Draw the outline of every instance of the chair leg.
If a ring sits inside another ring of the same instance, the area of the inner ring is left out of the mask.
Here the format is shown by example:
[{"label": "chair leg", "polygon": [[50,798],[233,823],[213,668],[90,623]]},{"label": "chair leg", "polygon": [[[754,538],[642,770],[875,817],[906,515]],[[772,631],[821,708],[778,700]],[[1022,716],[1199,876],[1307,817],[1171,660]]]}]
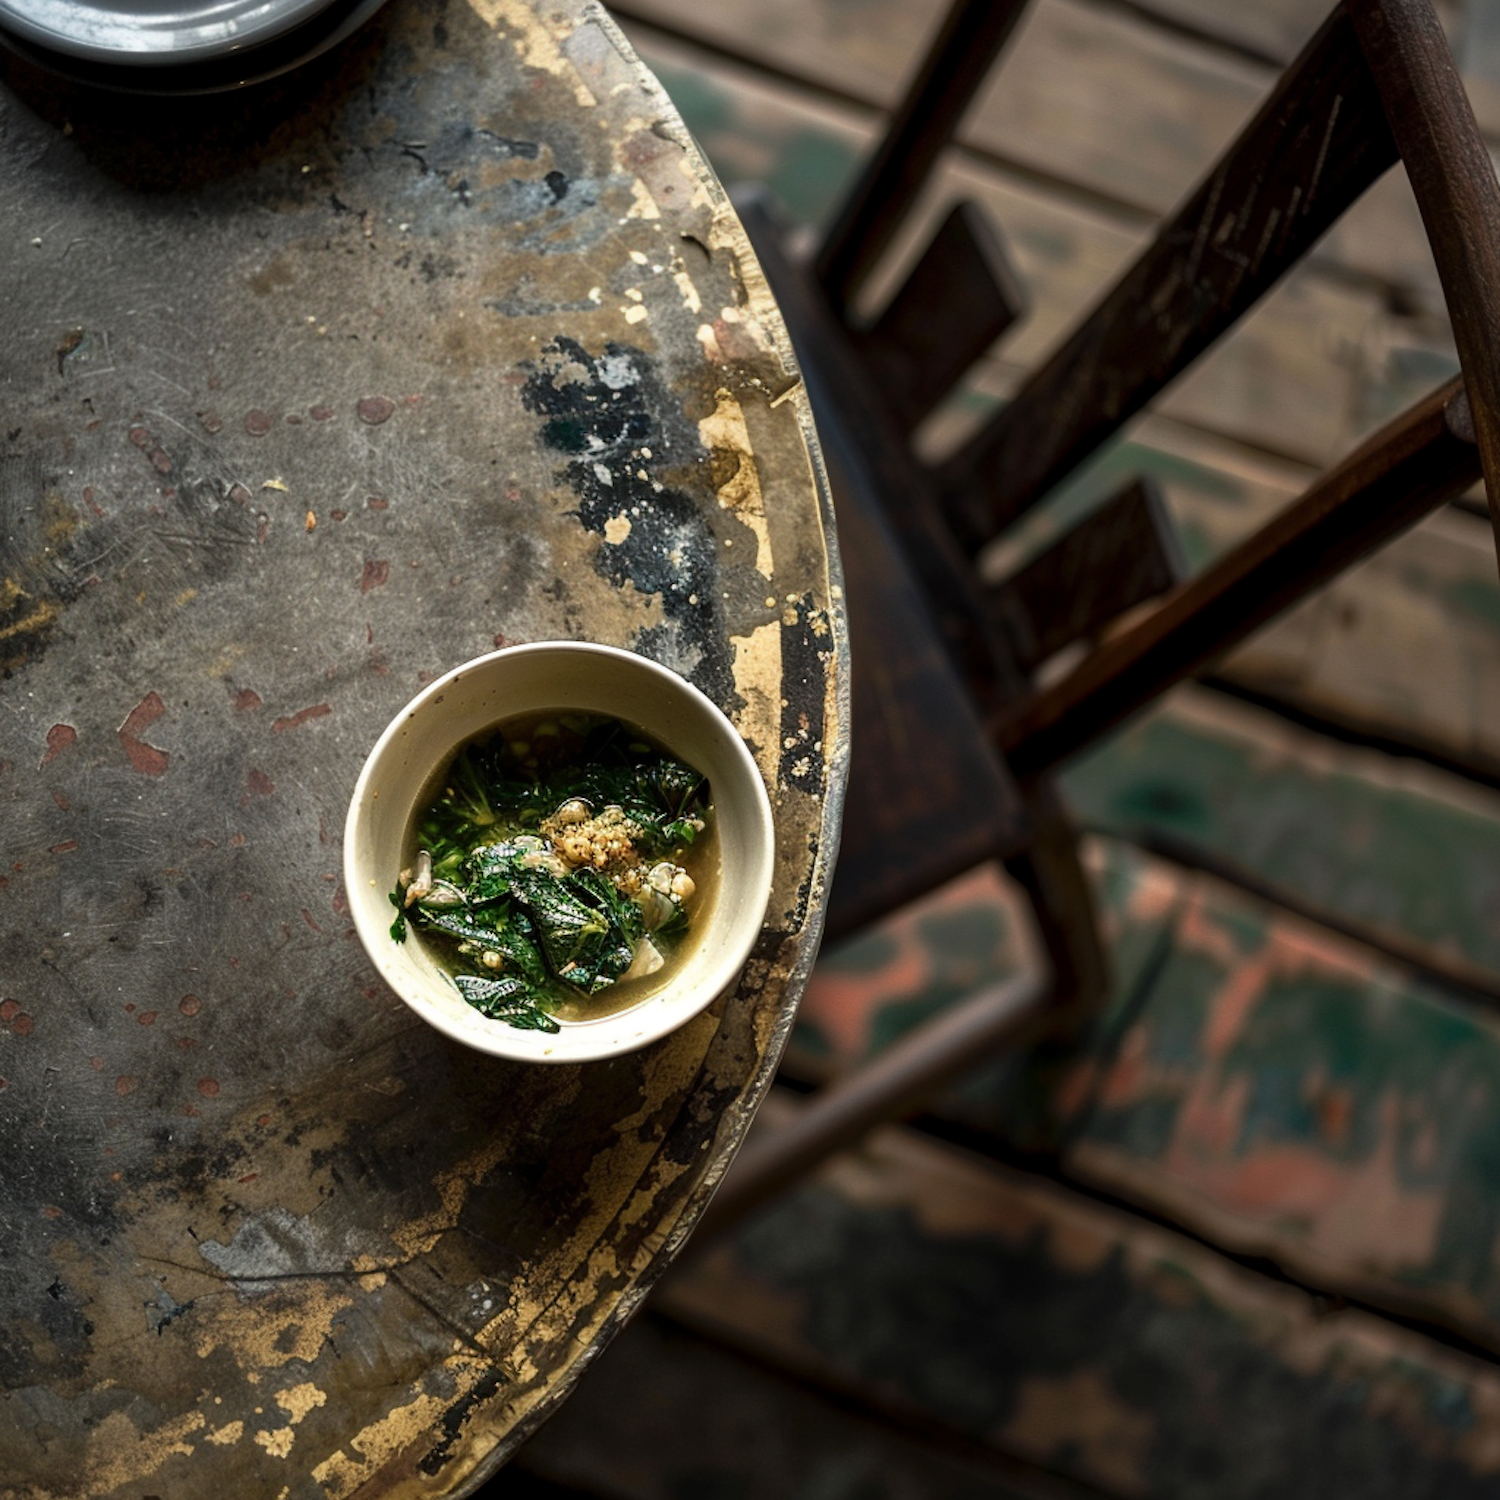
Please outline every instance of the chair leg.
[{"label": "chair leg", "polygon": [[698,1251],[801,1179],[827,1158],[858,1141],[875,1126],[911,1115],[945,1086],[968,1073],[1000,1050],[1046,1038],[1073,1040],[1108,994],[1109,972],[1088,881],[1079,858],[1077,836],[1049,781],[1039,780],[1022,789],[1036,820],[1036,836],[1026,852],[1004,862],[1029,895],[1051,971],[1048,976],[1023,975],[986,988],[907,1034],[869,1064],[814,1094],[790,1125],[762,1137],[752,1136],[742,1149],[695,1230],[687,1255]]},{"label": "chair leg", "polygon": [[804,1177],[827,1158],[852,1145],[877,1126],[911,1114],[944,1085],[975,1067],[998,1049],[1034,1038],[1048,1027],[1054,1012],[1046,1002],[1051,988],[1043,977],[1027,974],[984,989],[903,1037],[868,1065],[844,1079],[824,1087],[802,1105],[794,1122],[762,1137],[751,1134],[695,1229],[685,1255],[697,1252]]},{"label": "chair leg", "polygon": [[1024,852],[1004,860],[1008,872],[1028,894],[1051,973],[1047,1005],[1054,1024],[1046,1029],[1055,1040],[1072,1041],[1103,1004],[1110,990],[1110,966],[1101,936],[1093,893],[1080,859],[1078,835],[1050,779],[1040,777],[1021,784],[1022,799],[1033,822],[1033,834]]}]

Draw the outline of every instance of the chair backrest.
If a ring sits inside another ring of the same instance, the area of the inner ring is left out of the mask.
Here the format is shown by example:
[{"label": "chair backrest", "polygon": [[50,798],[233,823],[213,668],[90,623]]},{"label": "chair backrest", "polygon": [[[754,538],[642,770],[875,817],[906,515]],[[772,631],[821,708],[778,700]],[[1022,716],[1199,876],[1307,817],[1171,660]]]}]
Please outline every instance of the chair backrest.
[{"label": "chair backrest", "polygon": [[[1500,189],[1440,26],[1427,0],[1349,0],[1334,10],[1236,140],[1110,291],[992,419],[892,507],[890,517],[1015,771],[1041,774],[1484,474],[1498,537],[1500,533]],[[1033,507],[1232,327],[1398,158],[1407,164],[1453,323],[1463,376],[1390,424],[1211,569],[1184,586],[1162,510],[1128,488],[1044,561],[977,598],[964,584],[973,555]],[[852,314],[856,293],[893,239],[932,166],[1024,8],[1023,0],[958,0],[815,261],[825,297],[878,373],[891,419],[903,432],[941,398],[984,342],[1003,334],[1018,306],[1013,276],[972,208],[953,212],[886,311],[867,329]],[[1123,611],[1164,592],[1167,601],[1050,687],[1039,690],[1030,676],[1043,656],[1074,639],[1095,636]],[[1101,554],[1129,560],[1121,575],[1084,566]]]},{"label": "chair backrest", "polygon": [[[845,932],[983,856],[1000,857],[1028,895],[1050,971],[1045,985],[996,986],[939,1015],[803,1106],[795,1127],[750,1143],[697,1231],[700,1245],[876,1122],[905,1112],[988,1053],[1042,1026],[1066,1036],[1106,997],[1108,963],[1074,834],[1049,772],[1122,719],[1483,475],[1500,535],[1500,189],[1429,0],[1349,0],[1334,11],[1233,145],[1110,292],[984,428],[939,467],[926,467],[910,445],[911,428],[1015,316],[1020,301],[997,240],[968,207],[950,214],[904,286],[868,327],[853,312],[858,288],[889,246],[937,157],[1023,9],[1024,0],[959,0],[815,262],[816,286],[746,217],[798,344],[829,462],[849,578],[855,677],[853,754],[843,850],[830,901],[829,925]],[[1238,321],[1398,156],[1406,162],[1445,291],[1463,373],[1383,428],[1220,560],[1187,582],[1159,496],[1132,484],[998,586],[979,581],[973,555],[1032,507]],[[1093,645],[1059,680],[1044,683],[1038,669],[1066,645]],[[985,731],[962,743],[976,703]]]}]

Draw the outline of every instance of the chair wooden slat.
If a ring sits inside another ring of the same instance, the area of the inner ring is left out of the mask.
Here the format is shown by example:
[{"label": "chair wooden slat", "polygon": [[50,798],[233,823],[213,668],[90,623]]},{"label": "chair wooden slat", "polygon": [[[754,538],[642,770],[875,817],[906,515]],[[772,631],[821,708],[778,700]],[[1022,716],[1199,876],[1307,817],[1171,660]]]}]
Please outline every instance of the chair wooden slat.
[{"label": "chair wooden slat", "polygon": [[[1016,852],[1032,833],[1017,787],[987,740],[983,720],[939,629],[938,617],[880,498],[891,490],[919,504],[923,475],[875,411],[872,398],[841,403],[846,420],[825,420],[819,430],[834,500],[849,619],[851,659],[859,664],[852,706],[850,774],[836,875],[827,903],[826,936],[833,938],[861,927],[984,861]],[[814,282],[786,256],[762,203],[741,197],[736,205],[794,337],[798,358],[814,409],[834,414],[835,392],[846,399],[864,377],[826,325],[830,316]],[[974,608],[984,603],[974,583]],[[919,512],[903,509],[909,522]]]},{"label": "chair wooden slat", "polygon": [[950,521],[966,545],[980,546],[1025,511],[1234,324],[1398,156],[1377,91],[1342,7],[1332,14],[1231,149],[1116,286],[997,416],[941,468]]},{"label": "chair wooden slat", "polygon": [[835,312],[845,314],[857,290],[906,219],[931,170],[1024,11],[1027,0],[955,0],[892,119],[885,136],[872,155],[824,239],[816,259],[816,276]]},{"label": "chair wooden slat", "polygon": [[893,417],[908,434],[938,405],[970,367],[1020,317],[1026,299],[999,236],[976,204],[962,201],[951,210],[906,279],[870,328],[852,335],[856,346],[867,358]]},{"label": "chair wooden slat", "polygon": [[1352,455],[1322,476],[1282,513],[1169,598],[1157,610],[1104,645],[1061,682],[1023,702],[995,727],[1012,769],[1021,777],[1051,770],[1194,671],[1213,661],[1256,629],[1474,483],[1481,471],[1462,378],[1457,378],[1383,428]]},{"label": "chair wooden slat", "polygon": [[1500,186],[1441,26],[1427,0],[1383,0],[1350,6],[1351,20],[1385,104],[1423,219],[1442,285],[1468,390],[1498,550],[1500,546],[1500,343]]},{"label": "chair wooden slat", "polygon": [[1103,504],[1039,556],[1007,580],[990,588],[990,597],[1009,634],[1018,667],[1029,673],[1066,646],[1096,636],[1126,611],[1175,587],[1186,575],[1186,565],[1158,487],[1149,479],[1137,479]]}]

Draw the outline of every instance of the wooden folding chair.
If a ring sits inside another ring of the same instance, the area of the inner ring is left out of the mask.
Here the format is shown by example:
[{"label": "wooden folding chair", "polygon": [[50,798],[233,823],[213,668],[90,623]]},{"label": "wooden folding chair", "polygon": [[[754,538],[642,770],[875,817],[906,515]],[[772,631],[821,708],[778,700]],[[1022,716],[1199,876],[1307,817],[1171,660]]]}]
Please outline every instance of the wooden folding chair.
[{"label": "wooden folding chair", "polygon": [[[1006,983],[954,1007],[805,1102],[795,1125],[749,1143],[696,1232],[705,1241],[878,1122],[905,1114],[994,1049],[1049,1030],[1066,1035],[1095,1011],[1108,989],[1107,966],[1075,835],[1051,782],[1062,763],[1333,577],[1484,477],[1498,537],[1500,530],[1500,187],[1429,0],[1349,0],[1334,10],[1245,129],[1132,266],[1003,408],[949,459],[930,467],[913,451],[910,434],[1017,315],[1021,298],[999,242],[971,204],[954,208],[885,309],[870,323],[857,318],[854,298],[890,247],[936,160],[1024,9],[1023,0],[958,0],[838,219],[810,264],[790,257],[762,200],[742,199],[741,211],[793,334],[830,468],[846,575],[855,676],[853,760],[827,934],[842,937],[982,861],[999,858],[1028,894],[1049,964],[1047,979]],[[1463,372],[1324,473],[1284,511],[1198,576],[1185,582],[1168,519],[1148,485],[1131,485],[998,587],[982,581],[974,560],[1232,327],[1397,159],[1405,161],[1442,282]],[[1064,647],[1091,646],[1059,681],[1039,684],[1037,670]]]}]

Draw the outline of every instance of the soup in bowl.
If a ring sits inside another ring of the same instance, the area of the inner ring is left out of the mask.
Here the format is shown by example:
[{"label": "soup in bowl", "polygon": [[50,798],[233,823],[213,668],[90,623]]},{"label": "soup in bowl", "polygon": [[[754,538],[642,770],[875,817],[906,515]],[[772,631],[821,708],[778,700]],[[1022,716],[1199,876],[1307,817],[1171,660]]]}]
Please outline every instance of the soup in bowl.
[{"label": "soup in bowl", "polygon": [[732,986],[762,927],[773,874],[774,838],[769,799],[754,759],[730,721],[705,695],[670,670],[618,648],[560,641],[506,648],[456,668],[412,699],[381,736],[359,776],[345,826],[345,880],[356,928],[381,977],[424,1019],[460,1042],[497,1055],[540,1062],[584,1061],[635,1049],[672,1031]]}]

